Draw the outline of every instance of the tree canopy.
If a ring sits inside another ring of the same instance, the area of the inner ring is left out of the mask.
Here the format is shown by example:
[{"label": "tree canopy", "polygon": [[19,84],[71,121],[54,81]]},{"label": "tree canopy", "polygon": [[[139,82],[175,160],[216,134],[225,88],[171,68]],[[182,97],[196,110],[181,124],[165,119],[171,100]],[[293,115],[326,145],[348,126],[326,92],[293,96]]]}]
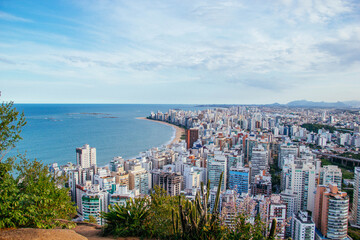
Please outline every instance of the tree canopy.
[{"label": "tree canopy", "polygon": [[73,205],[68,194],[68,189],[64,188],[64,178],[49,173],[47,166],[36,160],[29,161],[24,154],[5,158],[10,150],[14,148],[17,142],[22,139],[20,135],[22,128],[26,123],[24,114],[17,111],[12,102],[8,103],[2,103],[0,107],[0,228],[21,227],[52,228],[60,223],[55,219],[69,219],[76,213],[76,209]]}]

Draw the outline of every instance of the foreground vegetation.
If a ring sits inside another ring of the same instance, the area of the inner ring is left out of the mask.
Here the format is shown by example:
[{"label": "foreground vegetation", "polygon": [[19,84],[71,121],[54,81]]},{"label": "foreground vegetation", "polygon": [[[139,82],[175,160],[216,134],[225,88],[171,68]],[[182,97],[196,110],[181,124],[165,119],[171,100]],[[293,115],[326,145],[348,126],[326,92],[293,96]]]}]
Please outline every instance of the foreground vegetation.
[{"label": "foreground vegetation", "polygon": [[261,221],[260,216],[256,216],[254,224],[249,222],[249,215],[242,211],[236,211],[237,215],[226,225],[226,209],[222,210],[225,214],[220,214],[219,209],[220,192],[221,180],[212,211],[210,210],[208,201],[210,190],[208,181],[206,192],[202,191],[197,194],[194,201],[187,200],[182,196],[169,196],[163,189],[157,188],[150,197],[131,199],[124,205],[111,206],[108,213],[102,213],[102,217],[106,220],[106,224],[103,230],[105,235],[112,235],[118,237],[139,237],[144,238],[167,239],[247,239],[262,240],[275,238],[276,219],[273,222],[268,236],[266,236],[266,225]]},{"label": "foreground vegetation", "polygon": [[37,228],[51,228],[62,224],[55,219],[69,219],[76,214],[76,210],[72,203],[68,194],[68,189],[58,187],[64,185],[64,178],[49,174],[48,168],[38,161],[28,161],[25,156],[21,155],[6,158],[7,154],[21,138],[20,134],[22,127],[26,124],[24,115],[17,112],[12,103],[3,104],[0,107],[0,228],[28,227]]},{"label": "foreground vegetation", "polygon": [[349,226],[348,231],[348,235],[354,240],[360,240],[360,229],[359,229],[352,227]]}]

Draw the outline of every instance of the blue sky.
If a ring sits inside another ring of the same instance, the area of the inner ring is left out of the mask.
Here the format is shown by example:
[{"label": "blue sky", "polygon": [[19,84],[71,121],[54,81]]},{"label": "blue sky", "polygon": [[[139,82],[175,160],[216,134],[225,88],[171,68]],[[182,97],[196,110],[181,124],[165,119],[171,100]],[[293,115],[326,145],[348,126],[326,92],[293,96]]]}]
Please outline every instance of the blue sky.
[{"label": "blue sky", "polygon": [[282,103],[302,99],[317,101],[335,101],[360,100],[360,3],[356,1],[326,0],[238,1],[186,1],[126,1],[88,0],[30,1],[0,0],[0,79],[1,101],[13,100],[18,103],[213,103],[257,104],[278,102]]}]

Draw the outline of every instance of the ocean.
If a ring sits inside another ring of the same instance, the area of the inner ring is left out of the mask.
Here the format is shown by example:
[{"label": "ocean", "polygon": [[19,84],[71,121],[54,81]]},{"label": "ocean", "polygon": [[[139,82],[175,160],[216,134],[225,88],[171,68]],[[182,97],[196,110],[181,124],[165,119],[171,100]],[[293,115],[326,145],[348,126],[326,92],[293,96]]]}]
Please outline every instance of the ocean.
[{"label": "ocean", "polygon": [[141,104],[15,104],[16,109],[21,112],[24,112],[27,122],[21,134],[23,138],[9,154],[25,153],[28,159],[36,159],[41,161],[45,164],[49,164],[57,162],[60,166],[69,162],[76,163],[76,154],[75,149],[86,144],[96,148],[97,152],[97,162],[98,166],[103,166],[109,163],[115,156],[121,156],[125,159],[136,157],[140,152],[169,143],[175,135],[175,130],[173,127],[156,122],[137,119],[135,118],[149,116],[151,111],[155,112],[159,110],[165,112],[171,109],[179,109],[194,110],[195,108],[190,105],[163,105]]}]

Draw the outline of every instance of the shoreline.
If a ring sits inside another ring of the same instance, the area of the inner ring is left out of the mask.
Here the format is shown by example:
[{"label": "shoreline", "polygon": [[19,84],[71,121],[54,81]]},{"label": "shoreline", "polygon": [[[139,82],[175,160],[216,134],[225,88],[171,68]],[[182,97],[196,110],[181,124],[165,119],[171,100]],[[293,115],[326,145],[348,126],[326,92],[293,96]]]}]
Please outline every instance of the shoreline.
[{"label": "shoreline", "polygon": [[171,142],[167,144],[167,146],[171,145],[180,141],[181,141],[181,136],[184,135],[185,135],[185,129],[182,128],[176,125],[166,122],[158,120],[149,119],[145,117],[137,117],[136,119],[152,121],[152,122],[156,122],[158,123],[167,125],[173,127],[175,130],[175,134],[174,138],[170,140]]}]

